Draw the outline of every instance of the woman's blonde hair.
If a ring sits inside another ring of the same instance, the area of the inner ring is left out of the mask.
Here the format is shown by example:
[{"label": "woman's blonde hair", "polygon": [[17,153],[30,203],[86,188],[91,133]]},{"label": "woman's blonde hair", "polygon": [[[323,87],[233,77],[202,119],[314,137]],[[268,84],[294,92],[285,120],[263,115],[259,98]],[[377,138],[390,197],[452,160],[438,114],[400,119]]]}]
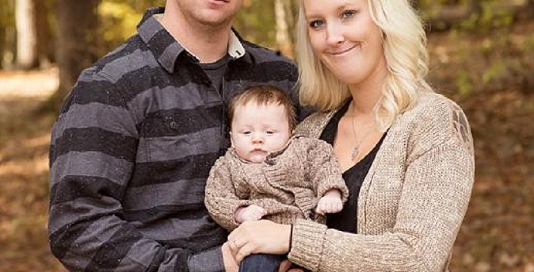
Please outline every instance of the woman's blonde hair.
[{"label": "woman's blonde hair", "polygon": [[[382,97],[374,109],[379,127],[383,131],[390,127],[397,116],[415,105],[419,91],[433,91],[424,79],[428,71],[428,53],[426,47],[426,36],[420,18],[407,0],[367,0],[368,9],[374,22],[381,29],[383,36],[383,48],[388,72],[382,92]],[[351,94],[347,85],[336,78],[314,53],[309,40],[307,24],[301,0],[297,29],[297,43],[296,47],[297,61],[299,68],[300,98],[302,105],[312,105],[323,111],[338,108]]]}]

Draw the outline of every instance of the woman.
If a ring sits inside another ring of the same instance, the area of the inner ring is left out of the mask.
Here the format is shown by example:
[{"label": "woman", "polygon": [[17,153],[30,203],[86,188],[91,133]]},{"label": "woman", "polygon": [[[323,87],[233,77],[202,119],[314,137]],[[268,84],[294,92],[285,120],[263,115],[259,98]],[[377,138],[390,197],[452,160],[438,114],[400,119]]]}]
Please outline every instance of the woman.
[{"label": "woman", "polygon": [[440,95],[435,94],[424,79],[427,72],[426,38],[421,22],[407,0],[301,0],[297,46],[302,103],[314,105],[321,110],[301,123],[297,133],[326,140],[332,144],[351,195],[341,214],[328,218],[327,226],[299,219],[293,226],[278,224],[263,220],[243,224],[229,235],[229,243],[238,261],[251,253],[288,254],[289,260],[312,271],[447,271],[453,245],[468,205],[474,177],[474,158],[470,130],[464,114],[455,103]]}]

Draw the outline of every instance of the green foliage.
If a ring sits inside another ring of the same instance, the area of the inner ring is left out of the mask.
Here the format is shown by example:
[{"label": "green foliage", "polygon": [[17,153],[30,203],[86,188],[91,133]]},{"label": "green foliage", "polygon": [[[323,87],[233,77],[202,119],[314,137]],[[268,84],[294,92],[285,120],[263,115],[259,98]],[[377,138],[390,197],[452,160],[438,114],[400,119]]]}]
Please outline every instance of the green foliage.
[{"label": "green foliage", "polygon": [[496,29],[506,28],[510,26],[513,22],[513,14],[509,11],[496,8],[494,1],[485,1],[481,3],[481,12],[472,14],[468,19],[460,23],[457,28],[468,31],[473,32],[483,33],[487,33]]},{"label": "green foliage", "polygon": [[267,47],[274,48],[276,45],[275,35],[276,37],[274,9],[273,1],[257,0],[249,0],[243,2],[243,7],[238,14],[234,22],[234,26],[237,31],[249,40]]},{"label": "green foliage", "polygon": [[163,6],[166,0],[102,0],[98,8],[99,18],[99,36],[100,38],[99,55],[103,55],[117,46],[136,33],[136,27],[146,9],[150,7]]},{"label": "green foliage", "polygon": [[136,13],[134,9],[129,5],[125,3],[120,3],[113,1],[103,1],[98,8],[98,12],[100,16],[100,27],[101,37],[104,43],[116,43],[125,39],[135,33],[135,27],[140,18],[141,15]]},{"label": "green foliage", "polygon": [[473,85],[470,78],[470,73],[467,71],[462,69],[457,72],[456,77],[456,84],[458,88],[459,93],[462,95],[468,95],[472,92],[473,88]]},{"label": "green foliage", "polygon": [[482,77],[482,81],[485,85],[486,84],[490,83],[493,79],[497,78],[502,77],[505,75],[507,66],[506,62],[504,60],[500,60],[496,62],[486,70],[485,70],[483,75]]}]

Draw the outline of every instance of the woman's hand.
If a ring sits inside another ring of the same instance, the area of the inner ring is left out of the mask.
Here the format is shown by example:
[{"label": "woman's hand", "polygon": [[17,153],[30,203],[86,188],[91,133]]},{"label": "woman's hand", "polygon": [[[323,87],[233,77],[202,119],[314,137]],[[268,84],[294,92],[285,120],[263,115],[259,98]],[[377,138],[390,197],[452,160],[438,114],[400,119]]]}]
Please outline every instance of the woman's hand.
[{"label": "woman's hand", "polygon": [[222,245],[221,252],[222,250],[223,259],[225,270],[227,272],[237,272],[238,270],[238,265],[230,248],[228,244],[228,242],[227,242]]},{"label": "woman's hand", "polygon": [[278,224],[267,220],[262,220],[258,221],[248,221],[243,223],[228,236],[228,244],[234,255],[237,262],[240,263],[247,255],[259,253],[282,255],[288,253],[289,250],[291,226],[289,225]]},{"label": "woman's hand", "polygon": [[285,260],[281,262],[278,272],[303,272],[305,271],[301,268],[291,268],[292,264],[289,260]]}]

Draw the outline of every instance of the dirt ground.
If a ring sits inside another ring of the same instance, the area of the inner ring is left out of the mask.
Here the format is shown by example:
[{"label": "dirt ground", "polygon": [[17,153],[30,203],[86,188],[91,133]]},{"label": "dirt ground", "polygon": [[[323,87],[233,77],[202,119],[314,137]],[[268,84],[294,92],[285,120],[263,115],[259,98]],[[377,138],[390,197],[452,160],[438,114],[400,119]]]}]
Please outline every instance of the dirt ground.
[{"label": "dirt ground", "polygon": [[[487,56],[472,48],[478,46],[484,47],[488,37],[464,37],[463,41],[451,46],[453,37],[449,34],[431,35],[429,42],[432,60],[430,79],[439,91],[456,100],[464,109],[471,123],[475,144],[477,169],[474,189],[470,205],[455,246],[452,262],[452,271],[466,271],[487,272],[491,271],[534,272],[534,124],[534,86],[529,75],[525,77],[523,69],[511,69],[513,73],[491,78],[482,90],[478,84],[485,76],[483,68],[492,65],[493,58]],[[0,271],[66,271],[51,255],[48,244],[46,226],[48,211],[48,146],[51,127],[55,117],[52,113],[35,113],[58,86],[57,69],[52,68],[32,72],[0,71]],[[513,29],[509,42],[512,48],[528,39],[532,39],[533,24]],[[533,54],[518,55],[519,64],[530,75],[534,69]],[[463,62],[459,60],[462,54],[479,59]],[[504,59],[517,53],[507,51],[498,56]],[[467,70],[467,78],[460,73]],[[457,91],[459,85],[463,88],[461,92]],[[515,67],[513,60],[509,67]]]},{"label": "dirt ground", "polygon": [[0,271],[64,271],[56,260],[52,258],[48,245],[46,226],[48,211],[48,146],[50,138],[50,129],[54,120],[53,114],[36,114],[35,111],[57,87],[58,83],[57,74],[57,68],[26,73],[0,71],[0,249]]}]

